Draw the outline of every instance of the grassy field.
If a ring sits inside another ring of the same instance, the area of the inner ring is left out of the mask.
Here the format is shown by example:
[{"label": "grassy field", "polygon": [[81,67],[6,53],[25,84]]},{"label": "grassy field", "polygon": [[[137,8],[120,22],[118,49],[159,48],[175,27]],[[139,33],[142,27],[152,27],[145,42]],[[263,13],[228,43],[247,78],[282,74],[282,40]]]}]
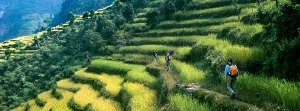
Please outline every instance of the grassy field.
[{"label": "grassy field", "polygon": [[[121,88],[121,84],[124,80],[125,79],[120,76],[116,75],[100,74],[101,75],[97,74],[96,74],[84,72],[84,70],[80,70],[75,73],[75,77],[76,76],[83,78],[91,79],[95,81],[101,81],[105,86],[105,91],[110,95],[114,97],[117,96]],[[103,91],[102,93],[104,93]]]},{"label": "grassy field", "polygon": [[121,111],[121,107],[120,107],[119,103],[116,102],[112,100],[103,98],[104,97],[98,97],[99,93],[100,92],[94,91],[92,87],[88,86],[85,86],[75,94],[73,98],[74,98],[74,102],[79,105],[82,109],[89,104],[89,103],[93,105],[94,110],[112,111]]},{"label": "grassy field", "polygon": [[297,87],[296,83],[289,82],[284,80],[280,80],[276,78],[271,77],[267,77],[255,76],[245,73],[241,74],[240,75],[237,82],[238,86],[243,89],[249,91],[253,93],[259,93],[272,98],[276,100],[277,102],[282,104],[286,107],[290,108],[291,110],[295,110],[300,109],[300,94],[299,96],[300,91],[299,87]]},{"label": "grassy field", "polygon": [[157,78],[156,78],[148,73],[149,72],[137,70],[132,70],[131,72],[130,70],[127,74],[125,78],[126,78],[126,80],[134,82],[138,82],[143,84],[147,86],[154,87],[158,85],[158,83],[157,85],[158,81]]},{"label": "grassy field", "polygon": [[175,60],[172,60],[171,65],[175,70],[175,71],[179,73],[179,75],[181,82],[186,83],[196,83],[203,82],[205,79],[204,72],[198,69],[193,66],[186,63]]},{"label": "grassy field", "polygon": [[144,70],[145,68],[145,66],[139,65],[126,64],[126,63],[116,61],[102,60],[95,60],[93,61],[92,61],[90,66],[88,67],[86,71],[90,72],[99,73],[103,73],[101,72],[112,74],[119,74],[124,75],[128,73],[126,72],[133,70],[133,69],[136,70]]},{"label": "grassy field", "polygon": [[146,37],[148,38],[142,37],[137,37],[132,39],[128,44],[131,45],[152,45],[156,44],[159,45],[164,45],[181,46],[190,46],[196,43],[199,37],[202,37],[200,36],[186,36],[184,37],[161,37],[157,38],[153,37]]},{"label": "grassy field", "polygon": [[200,18],[186,20],[178,21],[175,20],[171,21],[164,21],[159,24],[158,24],[156,28],[161,29],[165,29],[180,28],[184,28],[197,27],[201,27],[205,26],[214,25],[223,24],[229,22],[233,22],[238,21],[238,16],[234,15],[234,16],[219,18],[212,18],[206,19],[208,18],[202,19],[198,19]]},{"label": "grassy field", "polygon": [[156,93],[155,91],[148,88],[143,85],[144,84],[136,83],[127,82],[123,84],[123,87],[130,96],[131,97],[128,104],[130,108],[131,111],[154,111],[158,110],[157,107],[156,100],[157,102]]},{"label": "grassy field", "polygon": [[195,99],[191,96],[190,95],[176,94],[171,94],[168,98],[171,110],[182,111],[211,111],[211,109],[205,104],[199,103],[199,100]]},{"label": "grassy field", "polygon": [[177,47],[164,45],[142,45],[138,46],[129,46],[121,47],[119,51],[119,52],[124,53],[133,53],[146,54],[151,55],[153,51],[156,51],[158,55],[159,54],[166,54],[168,52],[175,51]]}]

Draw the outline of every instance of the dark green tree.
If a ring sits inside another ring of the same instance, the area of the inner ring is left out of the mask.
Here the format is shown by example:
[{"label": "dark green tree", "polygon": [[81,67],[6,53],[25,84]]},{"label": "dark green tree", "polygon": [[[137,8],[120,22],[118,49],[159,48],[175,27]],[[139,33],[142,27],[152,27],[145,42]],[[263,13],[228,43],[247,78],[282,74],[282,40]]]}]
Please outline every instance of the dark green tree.
[{"label": "dark green tree", "polygon": [[134,10],[132,4],[128,3],[127,3],[124,10],[123,15],[127,21],[133,21],[134,15]]}]

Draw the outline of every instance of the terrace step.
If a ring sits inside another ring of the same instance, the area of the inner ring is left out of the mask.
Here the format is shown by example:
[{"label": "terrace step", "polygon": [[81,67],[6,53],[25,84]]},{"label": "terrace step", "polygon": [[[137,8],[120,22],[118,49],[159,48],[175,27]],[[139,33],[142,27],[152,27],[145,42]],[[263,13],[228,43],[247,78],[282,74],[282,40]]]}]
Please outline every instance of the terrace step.
[{"label": "terrace step", "polygon": [[194,19],[178,21],[175,20],[167,21],[162,22],[155,27],[155,29],[171,29],[184,28],[201,27],[213,25],[218,25],[230,22],[235,22],[239,21],[238,16],[229,16],[231,17],[218,18],[202,19]]},{"label": "terrace step", "polygon": [[220,31],[225,28],[233,28],[242,24],[239,22],[229,22],[227,23],[218,25],[214,25],[202,27],[188,28],[169,29],[165,30],[159,29],[151,30],[147,32],[138,34],[136,36],[144,37],[151,36],[157,37],[164,36],[188,36],[203,35],[207,35],[212,33],[216,33]]},{"label": "terrace step", "polygon": [[148,38],[144,37],[136,37],[130,40],[128,44],[129,45],[163,45],[180,46],[191,46],[195,44],[198,40],[196,40],[200,37],[198,36],[190,36],[182,37],[178,36],[180,37],[172,36],[174,37],[170,36],[172,37],[162,37],[156,38],[146,37]]},{"label": "terrace step", "polygon": [[114,101],[110,99],[106,99],[102,97],[99,97],[99,92],[94,90],[92,87],[88,86],[84,86],[77,92],[75,94],[69,101],[68,106],[73,110],[84,110],[84,108],[90,104],[91,105],[92,105],[93,110],[102,111],[121,111],[122,109],[119,103]]},{"label": "terrace step", "polygon": [[141,65],[126,64],[126,63],[118,61],[114,61],[108,60],[99,59],[97,60],[93,60],[89,66],[86,70],[87,72],[100,73],[115,74],[126,75],[127,73],[128,72],[132,70],[145,70],[145,66]]},{"label": "terrace step", "polygon": [[157,53],[157,54],[162,55],[166,54],[167,52],[174,53],[176,51],[177,47],[164,45],[140,45],[138,46],[126,46],[122,47],[119,49],[119,53],[123,53],[128,54],[128,53],[133,54],[142,54],[151,55],[154,49]]},{"label": "terrace step", "polygon": [[[85,72],[84,70],[80,70],[74,73],[76,74],[72,75],[77,77],[75,78],[81,78],[81,80],[88,81],[92,81],[88,83],[89,85],[93,86],[94,89],[98,91],[102,91],[100,92],[104,94],[104,96],[108,96],[113,97],[117,96],[121,88],[121,83],[125,80],[120,76],[116,75],[98,74],[91,73]],[[101,87],[102,87],[103,84],[103,88],[98,89],[94,87],[98,87],[93,85],[98,85],[98,83],[102,83],[98,86]]]},{"label": "terrace step", "polygon": [[148,111],[156,111],[158,110],[156,106],[159,105],[155,102],[157,101],[156,92],[156,91],[149,88],[143,85],[144,84],[129,82],[127,82],[123,84],[123,88],[124,90],[120,95],[120,97],[124,99],[121,100],[122,105],[125,109],[123,110],[128,110],[139,111],[143,110]]},{"label": "terrace step", "polygon": [[[190,2],[187,7],[188,7],[187,10],[196,10],[203,9],[212,8],[226,6],[232,5],[236,4],[231,0],[194,0]],[[235,3],[239,4],[246,4],[258,2],[255,0],[239,0]]]},{"label": "terrace step", "polygon": [[141,18],[134,18],[133,23],[146,23],[147,19],[148,18],[143,18],[145,17]]},{"label": "terrace step", "polygon": [[111,55],[111,57],[106,59],[109,59],[122,61],[129,64],[136,64],[145,65],[149,63],[153,60],[152,56],[148,55],[136,54],[125,54],[125,55],[118,53]]},{"label": "terrace step", "polygon": [[[240,10],[238,10],[236,6],[232,5],[231,6],[227,6],[211,8],[206,9],[202,10],[201,9],[199,10],[181,11],[175,13],[175,16],[176,20],[187,20],[192,19],[209,18],[219,18],[232,16],[237,15],[240,13]],[[255,3],[251,3],[253,4],[243,4],[239,5],[239,8],[241,9],[246,8],[255,7]]]}]

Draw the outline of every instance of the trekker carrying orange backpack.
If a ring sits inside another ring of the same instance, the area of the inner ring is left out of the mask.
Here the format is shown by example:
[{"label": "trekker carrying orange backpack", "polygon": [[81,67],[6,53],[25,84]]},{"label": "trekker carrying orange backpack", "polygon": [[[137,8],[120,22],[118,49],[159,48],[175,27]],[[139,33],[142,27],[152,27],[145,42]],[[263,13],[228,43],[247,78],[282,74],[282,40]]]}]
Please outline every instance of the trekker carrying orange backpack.
[{"label": "trekker carrying orange backpack", "polygon": [[233,85],[234,87],[236,80],[237,75],[238,77],[238,69],[236,65],[234,65],[231,58],[230,57],[227,61],[228,63],[225,67],[225,72],[224,70],[225,75],[225,79],[227,86],[227,87],[230,92],[231,98],[235,98],[235,94],[236,95],[234,91],[233,90]]}]

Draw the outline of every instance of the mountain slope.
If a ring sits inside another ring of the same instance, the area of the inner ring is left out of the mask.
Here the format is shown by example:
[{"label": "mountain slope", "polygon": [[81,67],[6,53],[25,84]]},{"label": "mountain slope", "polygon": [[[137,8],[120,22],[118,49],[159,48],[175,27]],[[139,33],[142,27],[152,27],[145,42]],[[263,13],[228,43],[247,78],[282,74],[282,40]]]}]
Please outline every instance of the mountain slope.
[{"label": "mountain slope", "polygon": [[[116,46],[106,46],[103,50],[99,47],[95,52],[100,56],[94,56],[91,62],[87,67],[76,70],[70,76],[57,82],[55,87],[51,90],[39,94],[36,98],[22,104],[13,110],[19,111],[24,110],[55,110],[56,108],[65,108],[65,110],[110,110],[119,111],[126,110],[149,111],[166,110],[193,111],[228,110],[249,110],[253,111],[268,110],[298,110],[300,105],[299,101],[300,97],[299,83],[290,81],[283,80],[273,77],[267,77],[248,73],[247,71],[251,71],[253,66],[257,66],[264,62],[266,56],[263,48],[236,44],[228,40],[220,39],[223,34],[224,30],[230,32],[234,35],[242,34],[244,37],[251,38],[263,31],[263,25],[259,23],[249,24],[242,19],[252,14],[256,13],[256,0],[250,0],[240,1],[235,4],[230,0],[194,0],[190,2],[184,7],[172,13],[170,17],[162,18],[160,22],[153,23],[153,26],[149,26],[151,19],[157,19],[156,16],[165,16],[157,11],[158,7],[168,7],[171,0],[154,0],[146,3],[145,7],[137,8],[133,10],[135,15],[133,19],[126,22],[118,28],[113,27],[118,23],[123,20],[115,18],[121,14],[129,14],[125,11],[119,8],[125,5],[123,8],[132,5],[125,2],[115,2],[113,6],[102,10],[98,10],[96,15],[83,16],[70,21],[67,25],[56,27],[49,31],[45,32],[49,39],[60,42],[71,50],[78,48],[79,49],[86,45],[79,41],[85,41],[89,46],[93,46],[99,43],[86,40],[86,38],[92,37],[101,38],[110,41],[106,43]],[[233,58],[240,70],[237,82],[238,87],[236,89],[237,95],[237,99],[230,99],[223,76],[224,61],[228,58]],[[166,70],[164,54],[168,52],[171,54],[171,71]],[[84,36],[68,36],[73,33],[84,33]],[[158,56],[155,61],[152,55],[153,50],[157,52]],[[276,3],[271,1],[261,3],[263,4]],[[117,29],[116,34],[111,34],[113,29]],[[86,48],[85,50],[95,51],[93,48]],[[72,41],[69,47],[66,41]],[[97,39],[93,38],[92,41],[102,41]],[[137,3],[135,0],[128,3]],[[110,38],[104,37],[108,35]],[[100,55],[104,53],[106,56]],[[251,63],[255,60],[255,64]],[[58,107],[54,104],[62,106]]]}]

